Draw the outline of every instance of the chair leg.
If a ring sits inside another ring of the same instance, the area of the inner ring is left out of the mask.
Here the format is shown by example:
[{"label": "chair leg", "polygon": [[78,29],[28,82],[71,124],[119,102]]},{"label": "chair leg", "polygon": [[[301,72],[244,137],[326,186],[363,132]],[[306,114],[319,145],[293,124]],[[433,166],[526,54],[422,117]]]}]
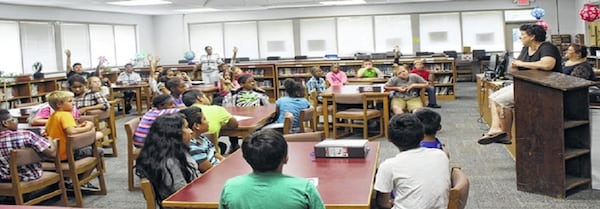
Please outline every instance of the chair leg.
[{"label": "chair leg", "polygon": [[133,161],[130,159],[128,159],[128,187],[129,191],[133,191],[134,190],[134,186],[133,169]]},{"label": "chair leg", "polygon": [[[107,194],[106,181],[105,183],[104,172],[102,171],[98,171],[98,177],[100,189],[100,191],[96,193],[102,195],[106,195]],[[98,169],[103,169],[100,164],[95,168]]]},{"label": "chair leg", "polygon": [[364,120],[363,121],[363,133],[364,139],[368,139],[367,140],[369,139],[368,134],[368,129],[369,121],[370,120],[366,119]]},{"label": "chair leg", "polygon": [[81,188],[80,182],[78,176],[75,172],[73,172],[71,180],[72,180],[72,184],[73,190],[75,197],[76,204],[74,205],[77,207],[83,208],[84,206]]},{"label": "chair leg", "polygon": [[60,179],[58,183],[58,186],[61,191],[61,201],[64,207],[68,206],[68,199],[66,191],[65,182],[64,184],[64,179],[61,174],[61,176]]}]

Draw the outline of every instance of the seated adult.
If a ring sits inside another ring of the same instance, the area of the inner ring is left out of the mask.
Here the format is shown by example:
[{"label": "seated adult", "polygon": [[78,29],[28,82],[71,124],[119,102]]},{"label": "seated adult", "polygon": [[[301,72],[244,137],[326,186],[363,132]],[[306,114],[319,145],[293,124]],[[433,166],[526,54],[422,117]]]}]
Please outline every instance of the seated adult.
[{"label": "seated adult", "polygon": [[357,71],[356,76],[358,78],[372,78],[383,77],[384,75],[384,73],[380,70],[377,68],[373,66],[373,64],[372,60],[368,59],[367,59],[363,61],[362,68],[361,68]]},{"label": "seated adult", "polygon": [[393,77],[384,85],[384,89],[393,91],[390,95],[392,98],[391,104],[392,112],[395,114],[399,114],[403,113],[405,108],[410,112],[423,107],[423,104],[419,96],[419,89],[429,87],[428,83],[423,78],[416,74],[409,73],[407,69],[403,66],[399,66],[397,76]]},{"label": "seated adult", "polygon": [[592,80],[592,81],[596,79],[593,70],[593,66],[587,62],[587,47],[574,43],[572,43],[568,48],[565,54],[567,60],[563,63],[562,68],[563,73],[585,79]]},{"label": "seated adult", "polygon": [[134,136],[134,145],[138,147],[143,147],[145,139],[152,124],[158,117],[164,114],[168,114],[177,112],[181,109],[175,107],[172,95],[166,95],[162,94],[153,98],[152,102],[153,108],[149,111],[144,114],[141,119],[139,124],[135,131]]},{"label": "seated adult", "polygon": [[[542,26],[531,24],[525,24],[520,27],[520,40],[524,46],[520,53],[519,57],[512,62],[512,70],[537,70],[559,72],[563,72],[561,68],[561,56],[557,47],[551,43],[546,41],[546,32]],[[513,118],[512,111],[514,107],[514,86],[511,84],[497,91],[490,95],[492,121],[488,132],[484,134],[478,141],[478,143],[484,145],[493,143],[508,144],[512,143],[510,135],[511,131]]]},{"label": "seated adult", "polygon": [[[18,130],[18,119],[11,116],[8,110],[4,109],[0,109],[0,182],[11,182],[11,179],[9,165],[10,151],[14,149],[27,148],[31,148],[37,152],[45,155],[49,157],[54,157],[56,152],[56,141],[43,138],[32,132],[27,130]],[[18,170],[20,181],[29,181],[39,179],[42,175],[42,168],[41,163],[36,163],[31,165],[19,166]]]},{"label": "seated adult", "polygon": [[229,179],[222,188],[221,197],[219,203],[219,208],[231,208],[242,209],[263,208],[267,209],[274,208],[297,209],[325,209],[324,205],[317,189],[311,182],[304,178],[294,177],[282,174],[283,166],[287,163],[288,157],[288,146],[282,134],[272,129],[265,129],[252,134],[243,142],[242,147],[243,157],[254,171],[250,174],[239,176]]}]

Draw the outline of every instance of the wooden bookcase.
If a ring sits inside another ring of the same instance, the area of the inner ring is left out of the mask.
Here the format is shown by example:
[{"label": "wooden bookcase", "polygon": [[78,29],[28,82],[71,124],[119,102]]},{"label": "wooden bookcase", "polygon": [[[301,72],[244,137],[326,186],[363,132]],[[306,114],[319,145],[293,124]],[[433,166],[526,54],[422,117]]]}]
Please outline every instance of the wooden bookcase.
[{"label": "wooden bookcase", "polygon": [[276,79],[275,85],[277,92],[277,98],[283,97],[285,94],[285,88],[283,85],[283,81],[289,78],[302,82],[304,84],[309,80],[311,76],[310,72],[310,68],[318,64],[316,63],[298,63],[294,62],[292,63],[279,63],[275,65],[277,74]]},{"label": "wooden bookcase", "polygon": [[66,77],[59,77],[55,78],[47,78],[39,80],[35,80],[18,82],[4,82],[0,87],[0,108],[15,108],[15,105],[23,103],[38,102],[45,102],[45,96],[49,93],[56,90],[60,90],[63,82],[66,81]]},{"label": "wooden bookcase", "polygon": [[589,103],[588,86],[593,85],[593,82],[575,77],[553,72],[544,72],[536,70],[513,72],[515,80],[515,115],[517,163],[516,161],[517,186],[518,190],[562,198],[578,190],[591,188],[591,172]]},{"label": "wooden bookcase", "polygon": [[558,34],[556,35],[551,35],[551,42],[555,45],[556,45],[559,50],[563,56],[568,48],[572,42],[571,35],[569,34]]},{"label": "wooden bookcase", "polygon": [[274,103],[278,97],[277,96],[277,92],[275,86],[277,82],[276,77],[275,68],[275,64],[263,63],[240,63],[235,65],[239,67],[243,70],[241,71],[252,73],[253,76],[256,82],[256,85],[262,89],[265,90],[270,99],[270,102]]},{"label": "wooden bookcase", "polygon": [[[439,58],[422,58],[425,68],[429,69],[431,74],[433,74],[433,79],[434,80],[430,81],[435,88],[436,92],[436,96],[438,100],[455,100],[456,98],[455,92],[457,76],[455,62],[454,58],[449,58],[441,57]],[[413,58],[411,59],[400,59],[400,64],[409,64],[411,67],[415,59],[419,58]]]}]

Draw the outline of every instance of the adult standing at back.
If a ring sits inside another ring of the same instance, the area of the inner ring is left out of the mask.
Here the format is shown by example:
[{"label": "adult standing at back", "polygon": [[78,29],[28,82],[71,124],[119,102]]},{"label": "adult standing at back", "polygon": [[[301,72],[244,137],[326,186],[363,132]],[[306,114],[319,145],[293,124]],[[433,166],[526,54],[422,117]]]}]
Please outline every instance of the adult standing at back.
[{"label": "adult standing at back", "polygon": [[200,59],[200,63],[199,63],[202,74],[202,80],[211,84],[219,81],[220,76],[219,75],[219,65],[223,63],[222,59],[221,58],[218,53],[213,53],[213,50],[211,46],[206,46],[205,48],[206,54],[201,56]]},{"label": "adult standing at back", "polygon": [[[537,70],[558,72],[562,72],[561,57],[559,50],[551,43],[546,41],[546,32],[542,26],[531,24],[525,24],[520,27],[520,37],[523,47],[518,58],[513,61],[512,65],[512,70]],[[479,144],[488,144],[493,143],[512,144],[510,136],[513,118],[512,111],[514,107],[514,86],[511,84],[501,89],[490,95],[492,119],[489,131],[482,136],[478,141]]]}]

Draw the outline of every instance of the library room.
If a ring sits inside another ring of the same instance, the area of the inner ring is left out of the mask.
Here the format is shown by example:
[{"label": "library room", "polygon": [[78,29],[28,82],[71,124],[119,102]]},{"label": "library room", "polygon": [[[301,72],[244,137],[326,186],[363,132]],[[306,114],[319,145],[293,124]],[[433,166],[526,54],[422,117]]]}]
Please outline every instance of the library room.
[{"label": "library room", "polygon": [[445,209],[496,209],[596,208],[600,203],[600,0],[156,0],[0,0],[0,205],[0,209],[104,208],[119,209],[196,208],[244,209],[261,208],[398,209],[402,208]]}]

